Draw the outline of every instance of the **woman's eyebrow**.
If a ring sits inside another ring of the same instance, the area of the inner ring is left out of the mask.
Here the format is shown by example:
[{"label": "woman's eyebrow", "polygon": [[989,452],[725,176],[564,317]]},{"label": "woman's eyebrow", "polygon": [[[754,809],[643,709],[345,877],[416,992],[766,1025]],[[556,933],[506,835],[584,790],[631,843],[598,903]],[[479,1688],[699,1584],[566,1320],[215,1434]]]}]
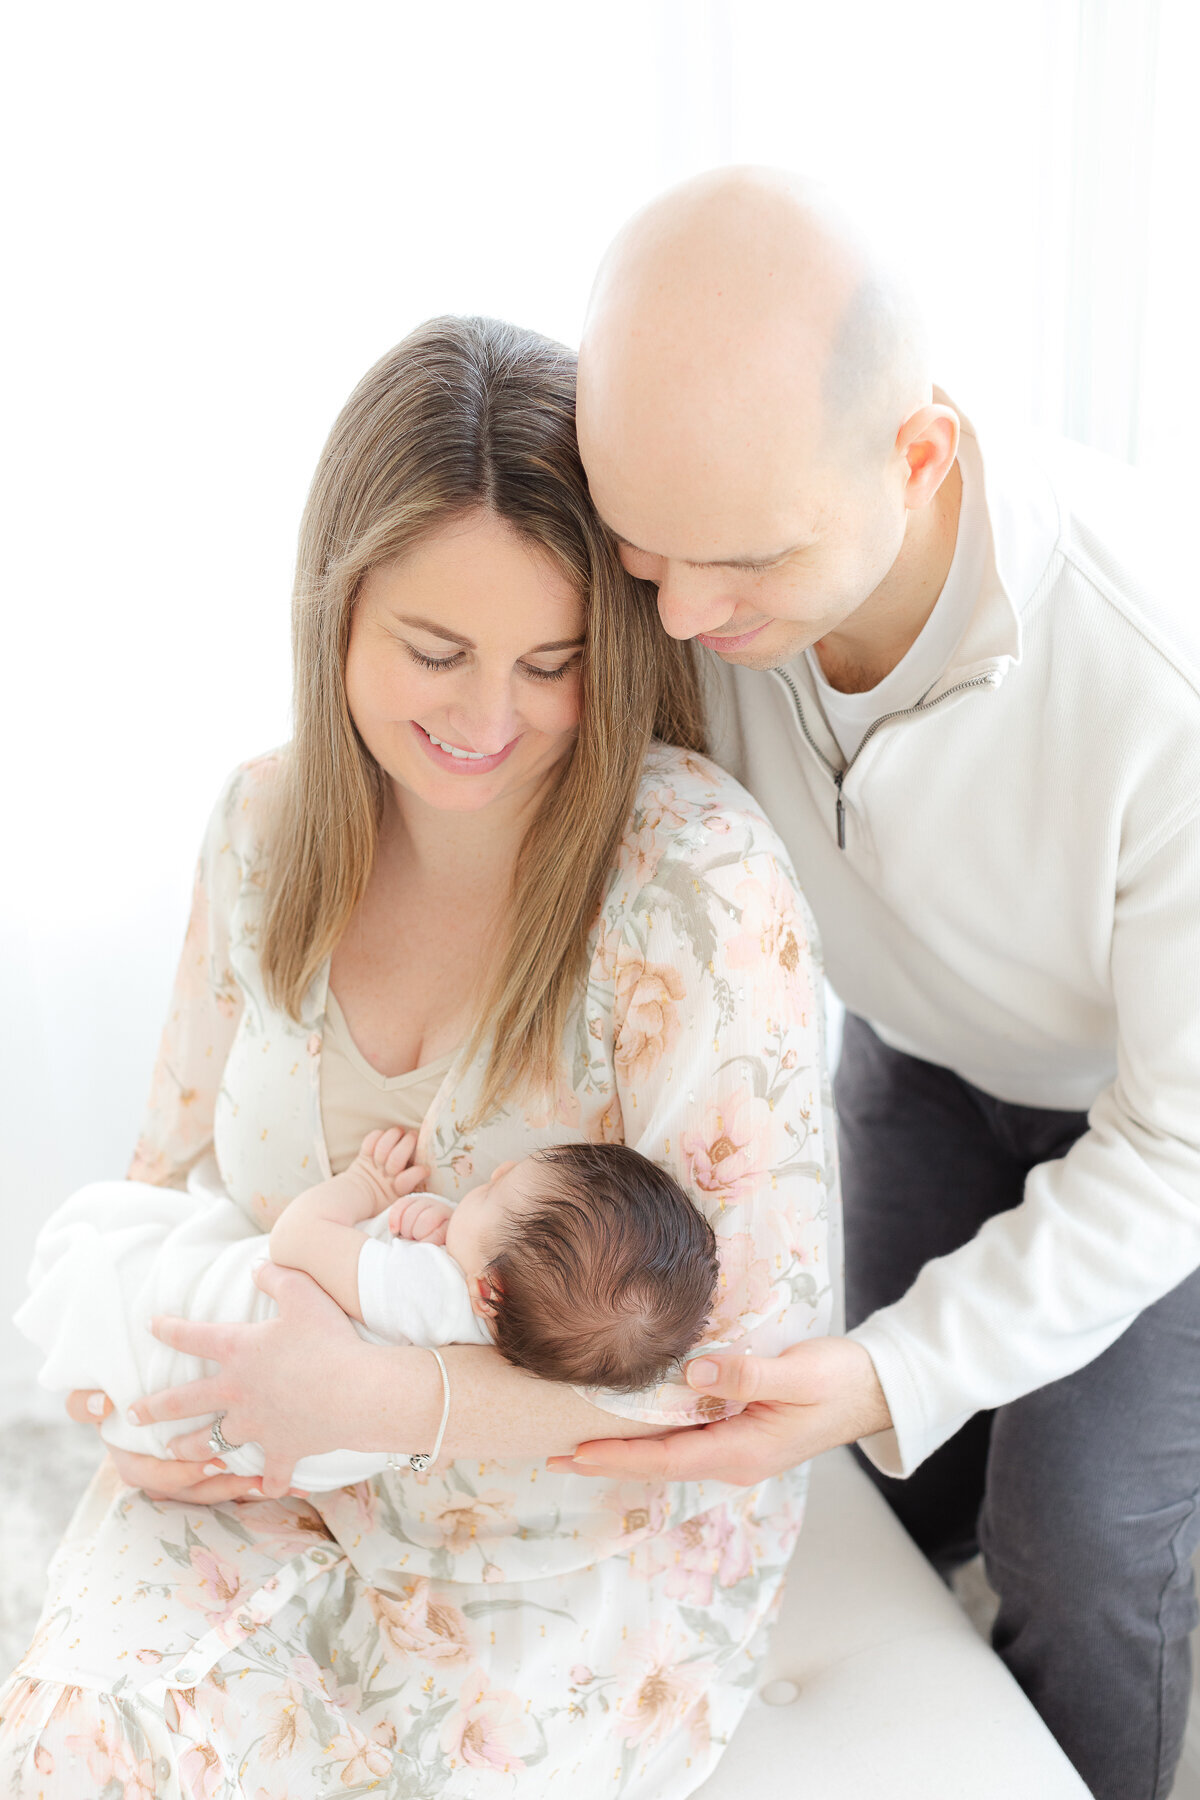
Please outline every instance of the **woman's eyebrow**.
[{"label": "woman's eyebrow", "polygon": [[[399,623],[422,630],[467,649],[472,649],[476,646],[472,639],[455,632],[437,622],[409,615],[395,615]],[[586,637],[579,636],[570,640],[560,640],[540,645],[524,653],[530,655],[546,653],[563,649],[583,647]]]}]

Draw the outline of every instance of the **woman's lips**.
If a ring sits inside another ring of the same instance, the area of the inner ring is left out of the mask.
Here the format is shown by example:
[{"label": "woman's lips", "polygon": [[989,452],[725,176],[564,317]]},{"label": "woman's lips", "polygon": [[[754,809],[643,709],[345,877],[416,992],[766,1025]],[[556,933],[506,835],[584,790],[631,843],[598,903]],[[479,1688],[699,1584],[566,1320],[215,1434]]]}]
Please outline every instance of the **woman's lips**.
[{"label": "woman's lips", "polygon": [[742,634],[723,636],[717,636],[709,634],[699,634],[696,641],[720,654],[731,653],[741,649],[749,644],[766,628],[770,621],[766,619],[762,624]]},{"label": "woman's lips", "polygon": [[499,751],[489,756],[456,756],[434,741],[429,733],[417,721],[412,721],[413,730],[426,754],[438,767],[460,774],[474,775],[488,772],[499,766],[509,755],[519,741],[519,734]]}]

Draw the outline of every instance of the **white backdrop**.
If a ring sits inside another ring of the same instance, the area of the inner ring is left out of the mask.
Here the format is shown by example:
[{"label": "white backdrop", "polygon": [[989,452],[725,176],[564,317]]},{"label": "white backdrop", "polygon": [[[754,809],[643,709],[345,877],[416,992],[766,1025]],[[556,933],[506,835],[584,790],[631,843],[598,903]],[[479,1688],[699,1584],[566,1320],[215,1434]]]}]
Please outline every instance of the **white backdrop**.
[{"label": "white backdrop", "polygon": [[947,0],[900,10],[885,0],[509,0],[508,5],[214,0],[205,6],[41,3],[10,12],[0,102],[10,183],[5,346],[4,856],[0,949],[9,1007],[0,1053],[0,1193],[7,1248],[0,1283],[5,1385],[0,1413],[28,1403],[30,1360],[8,1325],[39,1219],[75,1185],[125,1168],[183,927],[195,845],[217,786],[232,763],[288,736],[287,607],[295,529],[314,460],[337,408],[364,369],[420,319],[441,311],[497,313],[575,341],[595,261],[622,218],[664,185],[714,163],[763,160],[801,168],[830,185],[908,265],[932,320],[940,379],[975,416],[1063,428],[1178,481],[1200,474],[1189,422],[1200,407],[1192,238],[1198,132],[1187,82],[1200,57],[1200,21],[1190,0]]}]

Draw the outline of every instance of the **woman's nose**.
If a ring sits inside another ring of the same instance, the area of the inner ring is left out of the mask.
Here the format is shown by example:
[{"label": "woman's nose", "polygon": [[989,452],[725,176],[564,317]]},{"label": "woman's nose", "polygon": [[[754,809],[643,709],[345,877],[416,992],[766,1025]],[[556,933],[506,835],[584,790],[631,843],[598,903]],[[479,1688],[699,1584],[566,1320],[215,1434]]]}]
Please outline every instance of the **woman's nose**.
[{"label": "woman's nose", "polygon": [[466,691],[456,697],[456,703],[448,711],[448,728],[464,748],[492,755],[505,747],[520,731],[520,721],[511,679],[500,681],[471,683]]}]

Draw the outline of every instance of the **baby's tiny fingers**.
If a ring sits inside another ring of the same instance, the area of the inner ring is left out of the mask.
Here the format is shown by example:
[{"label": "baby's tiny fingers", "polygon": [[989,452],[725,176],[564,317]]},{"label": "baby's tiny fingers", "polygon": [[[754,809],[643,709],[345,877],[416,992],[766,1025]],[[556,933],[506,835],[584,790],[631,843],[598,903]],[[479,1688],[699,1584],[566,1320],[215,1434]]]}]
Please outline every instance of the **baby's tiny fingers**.
[{"label": "baby's tiny fingers", "polygon": [[377,1133],[375,1142],[371,1153],[376,1166],[385,1171],[390,1157],[402,1135],[400,1128],[391,1127]]},{"label": "baby's tiny fingers", "polygon": [[428,1168],[423,1165],[415,1165],[410,1168],[402,1170],[390,1178],[392,1186],[402,1196],[409,1195],[418,1190],[427,1179],[429,1174]]},{"label": "baby's tiny fingers", "polygon": [[386,1160],[386,1171],[389,1176],[395,1176],[407,1166],[416,1147],[416,1135],[410,1131],[405,1133],[393,1147]]}]

